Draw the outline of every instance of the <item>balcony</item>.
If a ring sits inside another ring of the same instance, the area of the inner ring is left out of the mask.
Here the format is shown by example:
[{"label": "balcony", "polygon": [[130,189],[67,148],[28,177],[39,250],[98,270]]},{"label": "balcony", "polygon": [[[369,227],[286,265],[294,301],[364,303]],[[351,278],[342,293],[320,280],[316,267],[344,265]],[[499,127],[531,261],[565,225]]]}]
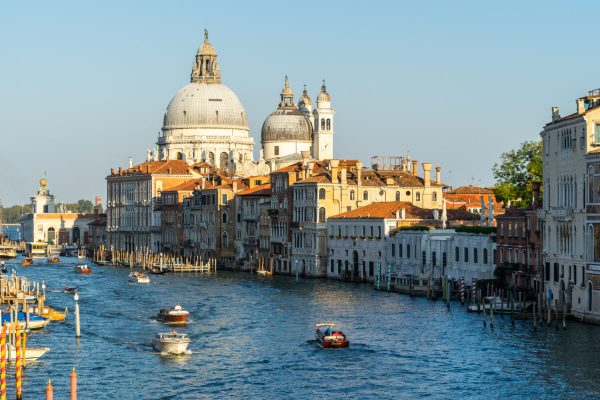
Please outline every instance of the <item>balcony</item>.
[{"label": "balcony", "polygon": [[567,221],[572,219],[573,217],[573,209],[571,208],[556,208],[550,210],[550,215],[552,216],[554,220],[559,221]]}]

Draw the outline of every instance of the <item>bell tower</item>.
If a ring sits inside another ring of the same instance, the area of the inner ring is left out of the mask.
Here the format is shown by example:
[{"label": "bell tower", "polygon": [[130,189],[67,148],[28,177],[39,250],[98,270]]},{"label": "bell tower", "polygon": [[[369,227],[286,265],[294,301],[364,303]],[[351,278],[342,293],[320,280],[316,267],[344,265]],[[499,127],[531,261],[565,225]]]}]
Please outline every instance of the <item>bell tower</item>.
[{"label": "bell tower", "polygon": [[333,133],[334,135],[333,121],[334,111],[331,106],[331,98],[327,91],[325,81],[323,81],[320,92],[317,98],[317,108],[313,111],[314,121],[313,157],[316,159],[321,160],[333,159]]},{"label": "bell tower", "polygon": [[191,83],[221,83],[221,75],[219,66],[217,62],[217,54],[215,49],[208,41],[208,32],[205,28],[204,40],[198,50],[192,70],[191,77]]}]

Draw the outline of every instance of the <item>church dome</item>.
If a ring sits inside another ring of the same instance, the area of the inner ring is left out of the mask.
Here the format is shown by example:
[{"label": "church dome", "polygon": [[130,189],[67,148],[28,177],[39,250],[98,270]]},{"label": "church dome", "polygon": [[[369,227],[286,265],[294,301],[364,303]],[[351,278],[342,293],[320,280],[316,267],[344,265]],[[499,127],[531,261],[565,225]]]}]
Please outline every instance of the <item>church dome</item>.
[{"label": "church dome", "polygon": [[247,116],[244,107],[234,92],[225,85],[218,83],[191,82],[178,91],[170,102],[164,115],[163,130],[193,128],[234,128],[248,130]]},{"label": "church dome", "polygon": [[285,109],[279,108],[268,116],[263,125],[261,133],[261,140],[263,143],[271,141],[283,142],[288,141],[312,141],[312,126],[309,120],[303,113],[296,109]]},{"label": "church dome", "polygon": [[328,93],[326,88],[325,81],[323,81],[322,87],[317,99],[318,102],[329,102],[331,99],[329,93]]}]

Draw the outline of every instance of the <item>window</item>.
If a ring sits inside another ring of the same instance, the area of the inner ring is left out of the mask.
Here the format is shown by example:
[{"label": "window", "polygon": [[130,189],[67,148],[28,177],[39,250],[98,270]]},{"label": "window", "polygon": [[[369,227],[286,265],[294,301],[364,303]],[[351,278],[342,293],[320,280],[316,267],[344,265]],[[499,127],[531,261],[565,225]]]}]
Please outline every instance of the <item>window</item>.
[{"label": "window", "polygon": [[325,199],[326,197],[326,192],[324,188],[320,188],[322,189],[319,189],[319,199]]},{"label": "window", "polygon": [[595,125],[595,129],[594,142],[596,144],[600,144],[600,124],[596,124],[598,125]]},{"label": "window", "polygon": [[420,201],[421,200],[421,196],[420,192],[416,192],[416,193],[415,197],[416,201]]},{"label": "window", "polygon": [[477,248],[474,248],[473,251],[473,261],[474,263],[478,263],[478,252]]},{"label": "window", "polygon": [[403,246],[404,245],[400,244],[398,246],[398,257],[403,257]]},{"label": "window", "polygon": [[323,119],[325,118],[321,119],[321,130],[325,130],[325,119]]},{"label": "window", "polygon": [[558,282],[559,280],[559,265],[558,263],[554,263],[553,270],[554,275],[553,278],[554,282]]},{"label": "window", "polygon": [[223,248],[228,247],[228,237],[227,232],[224,232],[222,236],[222,246]]},{"label": "window", "polygon": [[365,191],[363,193],[363,200],[368,200],[368,193],[369,192]]},{"label": "window", "polygon": [[222,205],[227,205],[228,203],[228,201],[227,194],[223,193],[222,196],[222,202],[221,200]]},{"label": "window", "polygon": [[222,215],[222,223],[225,224],[227,223],[227,213],[224,212]]},{"label": "window", "polygon": [[396,201],[400,201],[401,196],[400,191],[397,191],[395,195],[395,199]]},{"label": "window", "polygon": [[483,249],[483,263],[486,264],[488,263],[488,254],[487,249]]},{"label": "window", "polygon": [[407,256],[405,257],[410,258],[410,244],[407,244],[406,249]]},{"label": "window", "polygon": [[331,120],[328,118],[326,122],[326,129],[329,130],[331,129]]},{"label": "window", "polygon": [[392,257],[395,257],[395,245],[393,242],[391,245],[391,253]]},{"label": "window", "polygon": [[279,146],[274,146],[274,155],[277,156],[279,155]]},{"label": "window", "polygon": [[[434,268],[437,264],[437,256],[435,251],[433,251],[432,254],[432,266],[434,266]],[[424,254],[426,253],[424,252],[423,252]]]},{"label": "window", "polygon": [[459,256],[460,250],[459,252],[459,247],[455,247],[455,262],[459,262]]},{"label": "window", "polygon": [[577,284],[577,267],[575,266],[573,266],[573,283],[576,284]]},{"label": "window", "polygon": [[351,200],[355,200],[355,191],[353,190],[351,190],[349,195],[349,199]]},{"label": "window", "polygon": [[330,266],[330,272],[333,273],[334,273],[334,261],[335,260],[331,259]]},{"label": "window", "polygon": [[326,219],[326,211],[324,207],[321,207],[319,210],[319,223],[324,223]]},{"label": "window", "polygon": [[469,252],[467,247],[465,247],[464,250],[464,262],[468,262],[469,260]]}]

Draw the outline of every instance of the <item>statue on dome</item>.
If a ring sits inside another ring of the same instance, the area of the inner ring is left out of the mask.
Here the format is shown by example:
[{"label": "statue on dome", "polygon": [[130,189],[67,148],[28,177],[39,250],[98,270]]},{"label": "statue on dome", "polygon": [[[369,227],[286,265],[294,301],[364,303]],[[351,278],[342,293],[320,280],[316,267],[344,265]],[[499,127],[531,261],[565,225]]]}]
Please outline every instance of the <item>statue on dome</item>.
[{"label": "statue on dome", "polygon": [[208,31],[205,27],[204,32],[204,38],[205,42],[208,42]]}]

